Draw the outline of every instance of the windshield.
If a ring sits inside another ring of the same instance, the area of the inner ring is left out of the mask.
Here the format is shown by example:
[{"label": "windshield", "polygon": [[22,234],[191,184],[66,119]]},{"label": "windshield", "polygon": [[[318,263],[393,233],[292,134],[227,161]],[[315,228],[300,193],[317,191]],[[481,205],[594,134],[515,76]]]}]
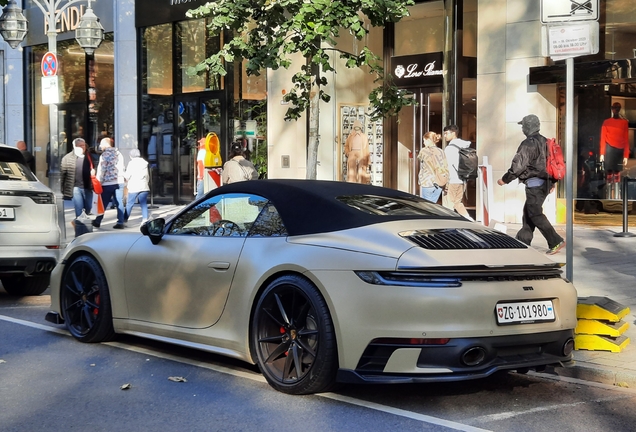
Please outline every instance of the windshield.
[{"label": "windshield", "polygon": [[352,195],[350,196],[340,196],[336,199],[356,209],[369,214],[384,216],[437,216],[462,218],[459,214],[440,205],[435,204],[421,198],[414,196],[411,198],[402,198],[367,195]]}]

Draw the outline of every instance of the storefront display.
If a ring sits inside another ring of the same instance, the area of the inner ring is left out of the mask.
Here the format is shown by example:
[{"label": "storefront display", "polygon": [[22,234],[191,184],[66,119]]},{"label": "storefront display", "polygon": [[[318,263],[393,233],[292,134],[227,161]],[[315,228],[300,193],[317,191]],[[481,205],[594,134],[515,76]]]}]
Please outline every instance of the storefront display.
[{"label": "storefront display", "polygon": [[[371,122],[367,106],[359,105],[345,105],[340,105],[340,124],[341,174],[341,180],[369,183],[378,186],[382,186],[383,180],[383,144],[384,138],[381,120]],[[363,169],[358,165],[358,171],[365,170],[362,174],[350,173],[349,166],[353,166],[349,158],[357,155],[359,151],[364,152],[362,160],[356,163],[362,163]],[[355,139],[353,146],[352,141],[356,125],[366,135],[363,149],[358,143],[363,140]],[[347,154],[348,149],[354,151]]]}]

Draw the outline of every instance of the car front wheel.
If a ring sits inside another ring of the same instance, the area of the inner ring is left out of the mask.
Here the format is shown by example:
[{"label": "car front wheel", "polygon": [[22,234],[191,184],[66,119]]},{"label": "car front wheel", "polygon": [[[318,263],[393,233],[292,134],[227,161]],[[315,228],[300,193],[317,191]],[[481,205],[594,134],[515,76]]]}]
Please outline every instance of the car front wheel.
[{"label": "car front wheel", "polygon": [[264,290],[257,303],[252,322],[252,339],[259,367],[269,384],[279,391],[290,394],[308,394],[327,391],[334,386],[337,369],[337,351],[333,325],[326,303],[315,286],[301,276],[290,275],[277,278]]},{"label": "car front wheel", "polygon": [[89,256],[80,256],[67,265],[67,269],[64,275],[60,289],[61,308],[63,317],[69,331],[76,339],[82,342],[102,342],[112,339],[114,335],[112,316],[108,286],[103,270],[97,261]]}]

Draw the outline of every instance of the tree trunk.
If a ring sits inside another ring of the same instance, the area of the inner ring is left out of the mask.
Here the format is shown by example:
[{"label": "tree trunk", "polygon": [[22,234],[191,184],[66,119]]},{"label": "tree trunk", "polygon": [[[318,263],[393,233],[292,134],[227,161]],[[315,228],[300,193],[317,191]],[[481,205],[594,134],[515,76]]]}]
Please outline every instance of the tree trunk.
[{"label": "tree trunk", "polygon": [[319,137],[318,133],[319,129],[319,105],[320,101],[319,94],[319,86],[315,84],[319,81],[320,75],[318,66],[312,65],[312,71],[314,76],[312,89],[310,97],[309,113],[309,130],[307,150],[307,164],[306,179],[316,180],[317,176],[317,160],[319,141]]}]

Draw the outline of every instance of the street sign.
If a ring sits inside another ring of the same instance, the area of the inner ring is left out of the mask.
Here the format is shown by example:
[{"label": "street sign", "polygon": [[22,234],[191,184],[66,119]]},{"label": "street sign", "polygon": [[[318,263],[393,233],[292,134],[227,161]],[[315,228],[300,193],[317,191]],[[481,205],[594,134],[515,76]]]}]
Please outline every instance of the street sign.
[{"label": "street sign", "polygon": [[57,76],[52,76],[48,77],[44,76],[46,77],[42,77],[42,105],[59,104],[59,85]]},{"label": "street sign", "polygon": [[57,75],[58,67],[58,63],[57,56],[53,53],[47,52],[43,57],[41,64],[41,68],[43,77],[49,77]]},{"label": "street sign", "polygon": [[599,49],[599,24],[595,21],[588,21],[586,22],[580,22],[556,24],[544,25],[542,31],[542,52],[543,56],[549,56],[555,61],[578,56],[594,54],[598,53]]},{"label": "street sign", "polygon": [[587,0],[541,0],[541,22],[545,24],[548,23],[561,22],[584,21],[590,20],[595,21],[599,19],[599,0],[585,1]]}]

